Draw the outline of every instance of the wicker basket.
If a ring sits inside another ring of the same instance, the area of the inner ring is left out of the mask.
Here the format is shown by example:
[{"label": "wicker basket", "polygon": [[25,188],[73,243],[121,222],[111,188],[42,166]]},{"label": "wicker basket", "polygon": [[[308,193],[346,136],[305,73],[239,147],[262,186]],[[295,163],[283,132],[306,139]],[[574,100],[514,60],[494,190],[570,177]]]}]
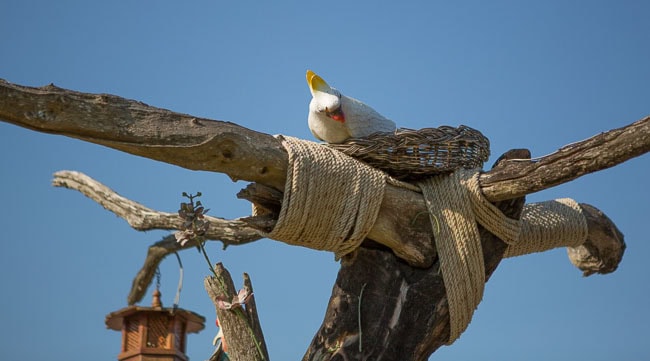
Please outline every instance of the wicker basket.
[{"label": "wicker basket", "polygon": [[469,127],[461,125],[457,128],[446,126],[416,130],[402,128],[390,133],[375,133],[365,138],[353,138],[339,144],[327,144],[332,148],[363,161],[372,166],[385,171],[392,176],[401,180],[413,180],[444,173],[448,173],[460,168],[473,168],[480,167],[489,158],[489,140],[478,131]]}]

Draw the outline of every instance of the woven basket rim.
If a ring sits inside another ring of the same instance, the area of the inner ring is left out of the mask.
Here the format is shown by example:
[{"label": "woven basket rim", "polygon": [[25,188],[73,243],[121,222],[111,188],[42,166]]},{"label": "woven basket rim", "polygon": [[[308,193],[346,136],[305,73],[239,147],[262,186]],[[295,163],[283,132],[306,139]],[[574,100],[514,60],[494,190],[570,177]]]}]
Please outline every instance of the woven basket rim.
[{"label": "woven basket rim", "polygon": [[376,168],[381,169],[398,179],[413,179],[443,173],[448,173],[460,168],[479,168],[490,157],[489,141],[480,131],[464,125],[456,127],[443,125],[444,126],[418,129],[400,128],[392,132],[380,132],[374,133],[364,138],[351,138],[341,143],[327,145],[332,148],[363,161]]}]

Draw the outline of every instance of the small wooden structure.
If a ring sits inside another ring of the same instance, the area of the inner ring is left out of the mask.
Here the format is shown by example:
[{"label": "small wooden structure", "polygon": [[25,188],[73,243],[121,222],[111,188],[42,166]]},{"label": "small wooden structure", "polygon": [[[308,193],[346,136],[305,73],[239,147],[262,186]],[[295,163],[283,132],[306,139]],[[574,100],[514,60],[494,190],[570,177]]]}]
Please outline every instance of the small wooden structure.
[{"label": "small wooden structure", "polygon": [[197,333],[204,328],[205,318],[193,312],[181,309],[163,308],[160,299],[160,292],[156,289],[153,294],[152,307],[142,307],[133,305],[108,314],[105,321],[107,328],[122,332],[122,340],[121,351],[117,358],[121,361],[188,361],[186,350],[186,333]]}]

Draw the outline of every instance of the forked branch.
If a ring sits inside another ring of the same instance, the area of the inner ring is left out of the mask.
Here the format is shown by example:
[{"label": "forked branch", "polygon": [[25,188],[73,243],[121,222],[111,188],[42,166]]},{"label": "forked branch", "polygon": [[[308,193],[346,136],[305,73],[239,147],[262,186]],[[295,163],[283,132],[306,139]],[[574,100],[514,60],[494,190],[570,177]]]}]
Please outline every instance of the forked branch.
[{"label": "forked branch", "polygon": [[[262,183],[283,190],[288,156],[278,140],[270,135],[254,131],[229,122],[211,120],[173,112],[112,95],[81,93],[56,87],[52,85],[38,88],[22,86],[0,80],[0,119],[33,130],[72,137],[190,169],[222,172],[233,178]],[[564,147],[550,155],[530,161],[509,161],[507,166],[485,173],[481,178],[482,189],[488,199],[492,201],[514,198],[542,190],[569,181],[582,175],[610,167],[650,151],[650,116],[624,127],[612,130]]]},{"label": "forked branch", "polygon": [[[385,360],[422,360],[447,341],[449,333],[449,314],[444,285],[439,273],[431,226],[416,219],[426,209],[422,198],[416,192],[390,186],[385,195],[379,217],[367,237],[392,249],[401,259],[381,247],[361,248],[344,258],[324,322],[305,355],[305,360],[326,360],[343,358]],[[222,172],[234,179],[244,179],[283,191],[288,157],[279,141],[272,136],[247,129],[232,123],[199,118],[173,112],[111,95],[86,94],[49,86],[39,88],[27,87],[0,81],[0,119],[33,130],[72,137],[190,169]],[[505,214],[517,219],[523,205],[523,196],[623,162],[650,151],[650,116],[624,127],[612,130],[564,147],[550,155],[533,160],[505,158],[499,166],[481,175],[481,189],[489,200],[496,201]],[[107,187],[87,186],[90,181],[73,173],[57,173],[55,185],[77,189],[125,219],[136,229],[179,229],[181,221],[175,214],[158,212],[114,194]],[[618,248],[620,253],[606,259],[591,256],[592,248],[598,254],[609,247],[608,238],[623,240],[613,223],[600,228],[590,227],[590,235],[601,237],[607,241],[588,243],[573,256],[592,264],[583,269],[595,272],[610,272],[615,269],[624,245]],[[211,225],[205,238],[220,239],[226,244],[239,244],[259,239],[257,233],[239,220],[230,221],[208,218]],[[182,247],[168,236],[150,248],[147,261],[135,281],[130,301],[135,300],[149,281],[153,268],[164,256]],[[481,236],[487,275],[491,274],[497,266],[505,249],[505,244],[482,229]],[[365,322],[363,336],[359,330],[357,312],[349,312],[358,306]],[[598,222],[606,217],[594,209],[590,222]],[[370,317],[384,314],[391,317]]]},{"label": "forked branch", "polygon": [[[284,188],[287,162],[287,155],[278,140],[270,135],[253,131],[232,123],[199,118],[149,106],[143,103],[111,95],[86,94],[50,86],[39,88],[28,87],[0,81],[0,119],[27,128],[43,132],[64,135],[107,146],[115,149],[181,166],[189,169],[222,172],[234,179],[243,179],[260,183],[280,190]],[[480,180],[483,193],[491,201],[517,198],[568,181],[585,174],[607,168],[648,152],[650,148],[650,116],[627,126],[597,135],[587,140],[569,145],[548,156],[531,161],[518,160],[508,161],[506,165],[482,174]],[[427,267],[432,264],[436,252],[431,248],[432,232],[422,232],[422,225],[412,221],[425,210],[423,199],[415,192],[388,185],[377,220],[367,237],[393,249],[396,254],[414,266]],[[389,205],[410,204],[407,210]],[[150,220],[146,216],[143,225]]]}]

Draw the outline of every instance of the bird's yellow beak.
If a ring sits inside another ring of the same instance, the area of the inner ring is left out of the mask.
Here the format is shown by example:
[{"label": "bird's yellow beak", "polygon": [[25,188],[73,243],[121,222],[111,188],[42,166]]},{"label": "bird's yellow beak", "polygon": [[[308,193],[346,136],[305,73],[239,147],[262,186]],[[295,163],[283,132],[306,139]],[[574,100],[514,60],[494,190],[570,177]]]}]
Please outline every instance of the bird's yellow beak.
[{"label": "bird's yellow beak", "polygon": [[311,70],[307,70],[306,75],[307,82],[311,91],[312,95],[317,91],[326,92],[331,89],[329,85],[319,76]]}]

